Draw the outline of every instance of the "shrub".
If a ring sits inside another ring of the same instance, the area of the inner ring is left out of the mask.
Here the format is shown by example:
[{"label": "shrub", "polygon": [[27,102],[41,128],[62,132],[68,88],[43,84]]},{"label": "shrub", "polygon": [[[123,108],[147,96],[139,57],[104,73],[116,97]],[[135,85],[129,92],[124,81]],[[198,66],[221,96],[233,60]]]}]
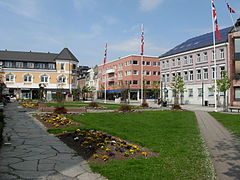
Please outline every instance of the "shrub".
[{"label": "shrub", "polygon": [[63,106],[59,106],[61,107],[57,107],[54,109],[54,113],[59,114],[63,114],[67,113],[67,111],[65,107]]},{"label": "shrub", "polygon": [[130,112],[132,108],[130,107],[132,106],[126,105],[121,105],[119,109],[119,111],[128,112]]},{"label": "shrub", "polygon": [[88,107],[99,107],[98,103],[94,102],[90,102],[92,103],[89,103]]},{"label": "shrub", "polygon": [[141,105],[141,107],[145,107],[143,108],[149,107],[148,103],[147,102],[143,102]]},{"label": "shrub", "polygon": [[177,105],[173,104],[172,109],[175,110],[181,110],[182,109],[180,105]]}]

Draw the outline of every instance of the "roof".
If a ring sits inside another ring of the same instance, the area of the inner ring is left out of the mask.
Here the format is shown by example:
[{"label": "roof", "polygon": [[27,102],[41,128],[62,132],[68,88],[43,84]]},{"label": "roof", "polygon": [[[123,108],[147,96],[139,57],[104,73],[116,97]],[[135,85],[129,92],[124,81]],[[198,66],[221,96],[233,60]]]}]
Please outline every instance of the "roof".
[{"label": "roof", "polygon": [[61,60],[68,60],[77,61],[78,62],[77,58],[74,56],[68,48],[64,48],[59,54],[56,58],[56,59]]},{"label": "roof", "polygon": [[[189,39],[186,41],[178,45],[172,49],[165,53],[160,56],[160,58],[184,52],[196,49],[213,45],[213,37],[212,32],[211,32]],[[219,30],[221,38],[221,40],[217,40],[216,38],[216,44],[218,44],[223,43],[228,41],[228,35],[231,31],[233,29],[232,25],[231,27],[229,27]]]},{"label": "roof", "polygon": [[0,51],[0,60],[4,60],[19,61],[23,61],[42,62],[55,62],[56,59],[63,60],[69,60],[78,61],[74,55],[66,48],[64,48],[59,54],[55,53],[51,53],[33,52],[29,51],[31,52],[12,51],[4,50],[6,51]]},{"label": "roof", "polygon": [[19,61],[26,61],[43,62],[54,62],[55,57],[59,54],[52,53],[48,53],[30,52],[26,52],[14,51],[10,51],[4,50],[6,51],[0,51],[0,60],[4,60]]}]

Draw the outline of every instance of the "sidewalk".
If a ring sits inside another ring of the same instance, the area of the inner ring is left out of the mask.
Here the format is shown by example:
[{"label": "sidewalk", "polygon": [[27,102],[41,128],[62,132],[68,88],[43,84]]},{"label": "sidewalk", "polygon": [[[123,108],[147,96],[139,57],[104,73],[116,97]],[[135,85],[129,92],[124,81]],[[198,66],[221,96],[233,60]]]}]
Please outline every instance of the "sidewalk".
[{"label": "sidewalk", "polygon": [[235,180],[240,179],[240,140],[236,139],[216,120],[209,114],[207,112],[201,111],[195,111],[201,133],[208,147],[209,152],[213,162],[217,176],[217,179],[222,180]]},{"label": "sidewalk", "polygon": [[30,112],[25,112],[26,109],[18,108],[16,103],[9,103],[4,110],[6,116],[5,120],[6,124],[4,131],[5,139],[9,141],[10,145],[3,145],[0,151],[0,179],[6,180],[11,179],[31,179],[54,180],[92,180],[102,180],[105,179],[98,174],[92,173],[86,161],[79,156],[74,151],[69,148],[57,138],[47,133],[40,123],[29,115]]}]

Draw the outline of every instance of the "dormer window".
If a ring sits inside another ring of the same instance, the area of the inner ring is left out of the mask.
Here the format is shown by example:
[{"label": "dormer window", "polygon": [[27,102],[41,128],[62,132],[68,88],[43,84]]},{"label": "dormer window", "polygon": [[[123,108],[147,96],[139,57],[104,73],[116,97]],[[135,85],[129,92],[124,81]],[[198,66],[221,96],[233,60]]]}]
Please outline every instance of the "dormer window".
[{"label": "dormer window", "polygon": [[43,75],[40,77],[41,83],[48,83],[48,76],[47,75]]},{"label": "dormer window", "polygon": [[12,74],[6,74],[6,82],[13,82],[14,80],[14,75]]},{"label": "dormer window", "polygon": [[64,63],[61,63],[60,65],[60,69],[63,70],[64,70]]},{"label": "dormer window", "polygon": [[66,83],[66,77],[63,75],[62,75],[58,77],[58,82],[61,83]]}]

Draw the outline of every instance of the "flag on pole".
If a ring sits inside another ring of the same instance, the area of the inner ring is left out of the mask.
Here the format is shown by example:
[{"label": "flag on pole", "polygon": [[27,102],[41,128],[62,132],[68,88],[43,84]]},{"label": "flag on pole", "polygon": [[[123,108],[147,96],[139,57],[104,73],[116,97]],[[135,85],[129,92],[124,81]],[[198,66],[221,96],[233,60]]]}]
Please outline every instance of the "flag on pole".
[{"label": "flag on pole", "polygon": [[104,66],[106,62],[107,52],[107,44],[106,42],[105,48],[104,61]]},{"label": "flag on pole", "polygon": [[227,7],[230,13],[235,13],[235,11],[229,4],[226,0],[225,0]]},{"label": "flag on pole", "polygon": [[144,27],[142,23],[141,30],[141,55],[145,54],[144,53]]},{"label": "flag on pole", "polygon": [[212,8],[213,18],[215,26],[216,35],[218,40],[222,39],[220,37],[219,29],[218,28],[217,15],[214,3],[214,0],[212,0]]}]

